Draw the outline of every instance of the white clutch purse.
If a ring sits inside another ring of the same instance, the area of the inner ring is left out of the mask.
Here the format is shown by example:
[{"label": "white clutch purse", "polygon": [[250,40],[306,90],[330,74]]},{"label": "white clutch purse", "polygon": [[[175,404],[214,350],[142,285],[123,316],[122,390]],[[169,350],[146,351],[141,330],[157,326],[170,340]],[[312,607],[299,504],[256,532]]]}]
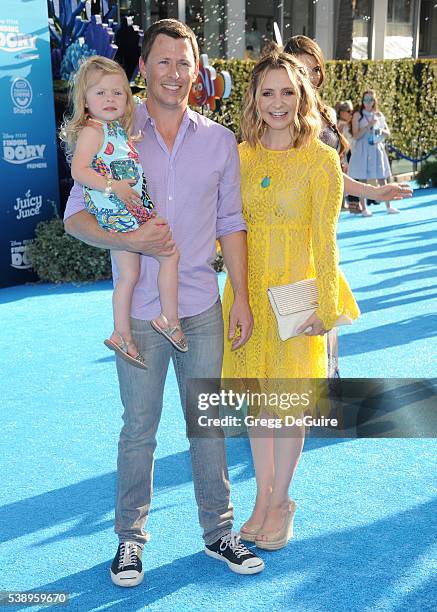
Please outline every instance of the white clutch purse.
[{"label": "white clutch purse", "polygon": [[[318,292],[315,278],[313,278],[286,285],[270,287],[267,291],[270,303],[277,320],[280,339],[284,341],[290,338],[297,336],[296,329],[307,320],[309,316],[315,312],[318,307]],[[341,315],[334,326],[349,325],[353,322],[347,315]]]}]

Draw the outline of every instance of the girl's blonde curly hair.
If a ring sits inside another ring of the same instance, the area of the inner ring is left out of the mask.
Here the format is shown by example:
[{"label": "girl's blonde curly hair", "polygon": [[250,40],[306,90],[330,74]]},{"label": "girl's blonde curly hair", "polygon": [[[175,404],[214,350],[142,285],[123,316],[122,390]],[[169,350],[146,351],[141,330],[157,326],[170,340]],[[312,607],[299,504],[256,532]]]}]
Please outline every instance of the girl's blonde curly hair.
[{"label": "girl's blonde curly hair", "polygon": [[65,117],[59,133],[60,139],[64,144],[69,159],[74,152],[78,135],[80,131],[86,124],[89,117],[86,107],[86,94],[89,87],[96,83],[96,78],[100,80],[103,76],[110,75],[118,75],[122,77],[123,81],[123,85],[127,96],[126,111],[124,115],[119,120],[129,139],[133,137],[133,129],[135,104],[126,74],[121,66],[113,60],[100,56],[92,56],[82,63],[79,69],[72,80],[70,92],[70,106],[72,110],[71,114]]},{"label": "girl's blonde curly hair", "polygon": [[253,70],[250,82],[245,94],[243,104],[243,112],[241,120],[241,131],[243,139],[247,141],[250,146],[254,147],[260,144],[266,125],[261,116],[258,106],[264,80],[269,70],[285,69],[290,79],[292,88],[297,99],[297,108],[291,131],[294,137],[293,146],[299,148],[306,146],[318,137],[321,127],[321,122],[317,107],[316,99],[310,83],[307,78],[306,71],[298,61],[275,45],[270,45],[268,52],[260,58]]}]

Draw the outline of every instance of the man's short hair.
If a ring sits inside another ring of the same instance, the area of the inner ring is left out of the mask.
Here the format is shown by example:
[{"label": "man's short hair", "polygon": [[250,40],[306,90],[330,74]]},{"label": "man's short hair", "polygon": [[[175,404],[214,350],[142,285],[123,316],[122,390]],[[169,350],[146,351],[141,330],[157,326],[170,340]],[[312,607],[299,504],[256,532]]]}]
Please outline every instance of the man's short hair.
[{"label": "man's short hair", "polygon": [[157,36],[161,34],[168,36],[175,39],[188,39],[191,45],[195,61],[196,67],[199,63],[199,51],[197,41],[194,32],[187,25],[176,19],[163,19],[154,23],[144,34],[141,56],[145,64],[149,54]]}]

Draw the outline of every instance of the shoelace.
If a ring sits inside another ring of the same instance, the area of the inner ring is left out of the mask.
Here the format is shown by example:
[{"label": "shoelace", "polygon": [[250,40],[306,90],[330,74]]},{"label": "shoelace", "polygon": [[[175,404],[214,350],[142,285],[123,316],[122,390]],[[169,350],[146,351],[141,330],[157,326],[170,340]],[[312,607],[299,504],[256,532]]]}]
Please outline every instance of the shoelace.
[{"label": "shoelace", "polygon": [[138,544],[131,542],[123,542],[120,547],[120,554],[118,568],[120,569],[125,566],[134,565],[136,564],[139,556],[138,551]]},{"label": "shoelace", "polygon": [[240,542],[240,535],[235,532],[230,532],[222,537],[220,545],[220,550],[223,551],[228,547],[231,549],[238,558],[251,554],[245,545]]}]

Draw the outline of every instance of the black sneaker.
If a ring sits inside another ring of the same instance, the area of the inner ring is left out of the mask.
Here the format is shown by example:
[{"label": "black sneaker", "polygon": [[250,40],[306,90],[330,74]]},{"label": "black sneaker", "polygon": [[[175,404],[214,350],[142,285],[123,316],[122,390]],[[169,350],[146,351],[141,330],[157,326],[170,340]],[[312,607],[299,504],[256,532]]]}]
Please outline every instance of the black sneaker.
[{"label": "black sneaker", "polygon": [[141,545],[135,542],[128,541],[120,543],[116,555],[112,563],[110,571],[112,582],[117,585],[123,587],[130,587],[138,585],[143,581],[144,575],[141,558],[143,549]]},{"label": "black sneaker", "polygon": [[265,565],[263,560],[255,554],[250,551],[245,545],[240,542],[240,537],[237,533],[229,532],[212,544],[205,546],[205,553],[211,557],[226,562],[230,569],[235,572],[241,574],[254,574],[260,572],[264,569]]}]

